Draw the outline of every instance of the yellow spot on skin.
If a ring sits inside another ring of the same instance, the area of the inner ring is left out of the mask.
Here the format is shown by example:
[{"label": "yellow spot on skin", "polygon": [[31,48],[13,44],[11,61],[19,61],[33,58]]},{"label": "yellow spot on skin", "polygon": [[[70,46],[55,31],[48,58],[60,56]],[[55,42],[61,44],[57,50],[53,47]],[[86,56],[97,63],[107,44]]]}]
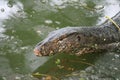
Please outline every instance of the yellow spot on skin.
[{"label": "yellow spot on skin", "polygon": [[71,45],[69,42],[68,46],[70,47]]},{"label": "yellow spot on skin", "polygon": [[94,48],[96,48],[97,50],[98,47],[97,43],[96,45],[95,43]]},{"label": "yellow spot on skin", "polygon": [[106,41],[106,39],[103,40]]},{"label": "yellow spot on skin", "polygon": [[73,71],[75,69],[70,67],[68,69],[69,71]]},{"label": "yellow spot on skin", "polygon": [[59,41],[59,43],[62,43],[62,41]]},{"label": "yellow spot on skin", "polygon": [[52,51],[51,49],[50,54],[54,52]]},{"label": "yellow spot on skin", "polygon": [[42,47],[43,51],[45,49],[43,45]]},{"label": "yellow spot on skin", "polygon": [[60,51],[58,52],[62,51],[62,49],[61,47],[58,51]]},{"label": "yellow spot on skin", "polygon": [[37,55],[41,57],[42,55],[41,54]]},{"label": "yellow spot on skin", "polygon": [[95,44],[95,48],[96,47],[99,45]]},{"label": "yellow spot on skin", "polygon": [[51,49],[49,56],[52,56],[53,54],[52,55],[53,51]]},{"label": "yellow spot on skin", "polygon": [[46,75],[45,80],[52,80],[52,77],[51,76],[47,76]]}]

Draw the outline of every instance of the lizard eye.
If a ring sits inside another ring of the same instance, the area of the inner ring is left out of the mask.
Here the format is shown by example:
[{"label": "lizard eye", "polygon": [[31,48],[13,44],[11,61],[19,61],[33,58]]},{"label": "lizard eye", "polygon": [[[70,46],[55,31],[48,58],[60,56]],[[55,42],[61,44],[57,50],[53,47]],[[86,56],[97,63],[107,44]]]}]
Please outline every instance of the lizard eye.
[{"label": "lizard eye", "polygon": [[79,42],[81,40],[81,36],[78,35],[77,38]]}]

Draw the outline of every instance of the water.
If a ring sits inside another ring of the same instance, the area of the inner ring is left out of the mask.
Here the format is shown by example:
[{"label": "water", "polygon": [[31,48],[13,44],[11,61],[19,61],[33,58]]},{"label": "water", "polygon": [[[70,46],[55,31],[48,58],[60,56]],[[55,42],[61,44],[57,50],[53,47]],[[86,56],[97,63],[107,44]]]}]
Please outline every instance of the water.
[{"label": "water", "polygon": [[[120,58],[119,52],[117,53],[113,52],[115,53],[108,52],[110,53],[97,54],[99,53],[93,54],[88,54],[80,57],[63,54],[61,55],[57,55],[50,57],[36,57],[33,53],[33,49],[36,44],[46,37],[48,33],[54,30],[65,27],[70,26],[89,26],[98,25],[102,23],[106,20],[103,16],[108,16],[112,17],[113,16],[120,11],[119,9],[120,7],[120,1],[118,0],[105,0],[103,1],[95,0],[94,1],[88,0],[38,0],[0,0],[0,54],[0,79],[3,80],[26,80],[24,79],[31,80],[37,80],[30,76],[33,73],[40,72],[38,73],[49,74],[55,76],[59,78],[64,76],[73,72],[77,73],[82,73],[83,70],[85,74],[88,74],[88,70],[90,75],[75,76],[76,79],[82,79],[87,78],[92,76],[93,80],[95,78],[101,79],[101,75],[102,75],[107,79],[114,79],[119,80],[120,78],[119,64]],[[60,64],[59,68],[57,64],[55,62],[60,59]],[[89,69],[89,68],[95,72],[92,73]],[[69,75],[68,77],[64,79],[68,79],[71,78]],[[96,67],[92,67],[94,64]],[[61,69],[60,68],[60,67],[65,67]]]}]

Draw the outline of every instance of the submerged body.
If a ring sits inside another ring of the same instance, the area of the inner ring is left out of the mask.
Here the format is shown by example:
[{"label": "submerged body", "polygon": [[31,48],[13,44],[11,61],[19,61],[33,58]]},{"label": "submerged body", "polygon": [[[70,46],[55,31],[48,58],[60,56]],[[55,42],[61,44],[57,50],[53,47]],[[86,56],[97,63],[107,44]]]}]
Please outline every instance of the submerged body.
[{"label": "submerged body", "polygon": [[[119,45],[120,39],[120,33],[119,29],[115,27],[115,26],[112,22],[108,21],[106,21],[106,22],[99,26],[91,27],[68,27],[57,30],[50,33],[44,40],[37,44],[34,50],[35,54],[38,56],[45,56],[54,54],[63,52],[68,53],[73,53],[77,55],[79,55],[85,53],[100,51],[107,50],[112,48],[116,48],[120,47],[120,43]],[[119,26],[120,23],[120,11],[116,16],[112,18]]]}]

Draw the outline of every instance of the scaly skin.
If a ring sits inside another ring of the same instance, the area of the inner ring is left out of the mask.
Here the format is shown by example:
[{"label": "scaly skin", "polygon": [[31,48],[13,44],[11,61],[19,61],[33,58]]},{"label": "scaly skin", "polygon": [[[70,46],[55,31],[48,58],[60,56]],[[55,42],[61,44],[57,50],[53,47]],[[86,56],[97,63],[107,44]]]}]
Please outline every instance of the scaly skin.
[{"label": "scaly skin", "polygon": [[[68,27],[57,30],[50,33],[44,40],[37,44],[34,50],[35,54],[38,56],[45,56],[54,54],[63,52],[68,53],[72,53],[77,55],[81,55],[81,54],[93,52],[106,50],[114,48],[119,48],[120,46],[119,41],[120,43],[120,31],[116,28],[114,24],[108,20],[106,21],[101,25],[100,26],[88,27]],[[118,26],[120,23],[120,11],[116,16],[112,18],[115,22],[117,22]]]}]

